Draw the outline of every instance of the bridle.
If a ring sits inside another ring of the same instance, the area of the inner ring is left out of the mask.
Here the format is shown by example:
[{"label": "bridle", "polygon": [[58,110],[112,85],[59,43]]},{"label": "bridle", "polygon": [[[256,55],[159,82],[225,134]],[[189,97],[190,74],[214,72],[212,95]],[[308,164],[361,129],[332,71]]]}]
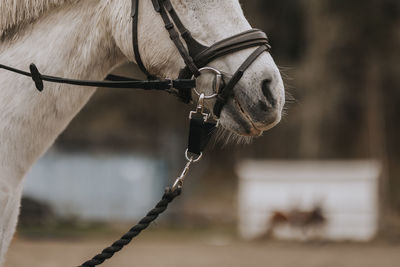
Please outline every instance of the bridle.
[{"label": "bridle", "polygon": [[[196,110],[190,113],[190,127],[188,145],[185,155],[187,162],[181,174],[171,188],[167,188],[160,202],[136,225],[118,240],[90,260],[83,263],[81,267],[93,267],[101,264],[123,248],[161,214],[167,209],[169,203],[180,195],[184,180],[192,163],[198,162],[202,158],[202,153],[211,137],[214,130],[218,123],[213,117],[211,113],[205,110],[205,100],[216,98],[213,110],[215,117],[219,118],[223,107],[234,93],[234,88],[238,83],[247,69],[265,52],[269,52],[271,48],[265,33],[257,29],[252,29],[222,40],[208,47],[201,44],[193,38],[190,32],[183,24],[169,0],[151,0],[155,10],[160,15],[171,39],[185,62],[185,66],[180,72],[178,79],[159,79],[147,70],[140,56],[138,38],[139,12],[139,0],[133,0],[131,13],[132,19],[132,33],[133,49],[137,65],[147,76],[149,80],[135,80],[119,76],[109,75],[105,81],[94,81],[69,79],[41,74],[35,64],[30,65],[29,72],[1,64],[0,68],[32,78],[38,91],[43,91],[44,87],[43,81],[83,86],[96,87],[123,88],[153,90],[162,90],[177,96],[186,104],[192,101],[192,91],[199,96]],[[222,72],[207,65],[216,59],[251,47],[257,47],[237,70],[230,79],[224,79]],[[210,96],[196,90],[196,80],[203,72],[210,72],[214,74],[213,88],[214,92]]]},{"label": "bridle", "polygon": [[[204,100],[216,98],[213,110],[213,114],[219,119],[222,109],[234,92],[234,87],[241,79],[244,73],[253,63],[259,56],[265,52],[269,52],[271,48],[266,34],[260,30],[256,29],[252,29],[238,34],[222,40],[208,47],[195,40],[190,32],[183,24],[175,10],[170,0],[152,0],[154,10],[160,15],[172,41],[177,49],[185,64],[179,75],[179,80],[185,80],[189,79],[194,80],[204,72],[211,72],[215,74],[214,83],[214,92],[210,95],[205,95],[193,88],[179,88],[177,94],[182,101],[186,103],[190,102],[192,98],[192,89],[199,97],[198,105],[196,111],[191,113],[190,118],[190,127],[188,151],[193,154],[200,155],[209,141],[213,129],[217,125],[215,121],[211,120],[207,113],[204,113]],[[226,84],[220,71],[207,65],[216,59],[226,55],[253,47],[258,47],[242,64]],[[132,32],[132,37],[133,49],[137,65],[147,76],[149,80],[155,80],[158,78],[149,72],[145,66],[140,55],[138,31],[139,19],[139,6],[140,0],[131,0]]]},{"label": "bridle", "polygon": [[[270,47],[268,39],[265,33],[257,29],[252,29],[238,34],[222,40],[208,47],[201,44],[193,38],[189,30],[183,24],[170,1],[171,0],[152,0],[155,11],[160,14],[171,39],[175,45],[186,65],[180,72],[179,79],[187,79],[191,77],[199,77],[204,70],[212,71],[216,74],[216,78],[221,77],[221,72],[211,68],[203,69],[207,64],[220,57],[242,50],[253,47],[258,47],[243,63],[235,73],[226,85],[222,83],[215,93],[216,101],[214,108],[214,115],[219,117],[223,107],[233,93],[234,86],[240,81],[244,73],[259,56],[264,52],[270,51]],[[134,52],[137,64],[142,71],[146,74],[149,79],[157,79],[145,67],[140,55],[138,40],[139,8],[139,0],[132,0],[132,31]],[[178,94],[182,101],[186,103],[190,102],[192,94],[191,89],[181,89]],[[182,40],[185,42],[185,46]]]},{"label": "bridle", "polygon": [[[222,40],[208,47],[195,40],[188,29],[183,25],[170,0],[151,0],[155,11],[160,15],[172,41],[186,65],[180,72],[178,79],[159,79],[147,70],[140,56],[138,31],[139,19],[139,0],[131,0],[132,36],[133,50],[137,65],[147,76],[148,80],[135,80],[119,76],[109,75],[105,81],[94,81],[69,79],[41,74],[35,64],[30,65],[30,72],[28,72],[5,65],[0,64],[0,69],[4,69],[12,72],[31,77],[38,91],[42,91],[44,87],[43,81],[83,86],[98,87],[139,89],[152,90],[162,90],[177,96],[186,104],[192,101],[192,91],[198,95],[199,99],[196,112],[191,114],[191,128],[194,135],[190,134],[188,151],[199,156],[210,138],[212,128],[218,125],[214,117],[219,118],[224,106],[234,94],[234,88],[238,83],[247,69],[265,52],[269,52],[271,48],[266,34],[259,29],[251,29]],[[257,47],[240,66],[230,79],[225,78],[220,71],[207,65],[217,58],[253,47]],[[209,72],[214,73],[213,92],[210,96],[196,90],[196,80],[203,72]],[[214,118],[209,111],[205,112],[205,100],[216,98],[213,110]]]}]

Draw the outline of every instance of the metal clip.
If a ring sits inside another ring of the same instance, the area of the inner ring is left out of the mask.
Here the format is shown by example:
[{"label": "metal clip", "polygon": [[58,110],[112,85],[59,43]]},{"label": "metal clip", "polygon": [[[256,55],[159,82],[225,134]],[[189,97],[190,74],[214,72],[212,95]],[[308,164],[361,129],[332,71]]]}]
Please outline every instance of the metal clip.
[{"label": "metal clip", "polygon": [[187,175],[190,169],[190,167],[192,163],[196,163],[201,160],[202,156],[202,152],[197,158],[192,157],[194,156],[189,157],[189,153],[188,150],[186,150],[185,155],[187,162],[181,174],[175,181],[172,187],[172,191],[174,191],[179,188],[182,188],[185,178]]},{"label": "metal clip", "polygon": [[211,114],[204,112],[204,107],[205,97],[204,93],[201,93],[199,98],[197,106],[195,111],[191,111],[189,115],[189,119],[193,119],[191,118],[196,114],[201,114],[203,117],[205,122],[206,121],[207,121]]},{"label": "metal clip", "polygon": [[188,173],[190,168],[190,164],[191,165],[193,161],[191,158],[186,164],[181,174],[175,181],[172,187],[172,191],[176,191],[175,190],[182,187],[184,182],[184,180]]}]

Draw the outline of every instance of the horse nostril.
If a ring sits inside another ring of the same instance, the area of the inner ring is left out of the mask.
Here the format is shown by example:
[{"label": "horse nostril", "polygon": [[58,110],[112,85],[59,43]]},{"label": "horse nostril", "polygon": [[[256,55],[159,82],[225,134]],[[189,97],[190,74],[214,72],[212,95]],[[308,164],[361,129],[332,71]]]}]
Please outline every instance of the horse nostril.
[{"label": "horse nostril", "polygon": [[273,108],[276,104],[276,100],[272,94],[271,89],[271,79],[265,79],[262,83],[262,91],[267,100]]}]

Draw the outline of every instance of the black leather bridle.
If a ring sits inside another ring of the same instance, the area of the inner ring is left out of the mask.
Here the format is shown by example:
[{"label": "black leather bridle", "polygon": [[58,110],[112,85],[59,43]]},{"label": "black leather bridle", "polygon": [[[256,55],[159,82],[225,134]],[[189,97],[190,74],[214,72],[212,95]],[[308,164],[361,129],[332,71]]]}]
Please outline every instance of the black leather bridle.
[{"label": "black leather bridle", "polygon": [[126,88],[152,90],[163,90],[176,95],[185,103],[190,103],[192,96],[192,89],[196,88],[196,78],[200,76],[205,66],[214,60],[223,56],[242,50],[253,47],[258,47],[242,64],[230,79],[217,88],[215,94],[216,100],[213,111],[215,116],[219,117],[224,106],[233,94],[233,90],[235,86],[240,80],[245,72],[251,65],[262,53],[271,51],[268,39],[265,33],[257,29],[252,29],[222,40],[209,47],[201,44],[193,38],[190,32],[183,24],[169,0],[152,0],[155,11],[159,13],[172,40],[179,52],[185,63],[185,67],[180,71],[179,78],[174,80],[170,79],[158,79],[147,70],[141,58],[139,50],[138,34],[139,14],[139,0],[132,0],[132,8],[131,12],[132,20],[132,33],[133,49],[137,64],[142,71],[147,75],[148,79],[144,81],[131,79],[119,76],[110,75],[105,79],[108,81],[94,81],[69,79],[41,74],[35,64],[30,64],[30,72],[28,72],[5,65],[0,64],[0,68],[32,78],[38,91],[42,91],[44,87],[43,81],[93,87]]},{"label": "black leather bridle", "polygon": [[[155,11],[159,13],[163,20],[166,29],[184,61],[186,66],[180,72],[179,78],[183,79],[187,79],[191,77],[197,77],[201,75],[200,69],[219,57],[252,47],[258,47],[242,64],[232,77],[227,84],[217,89],[216,102],[214,106],[214,115],[219,117],[223,107],[233,93],[233,89],[240,80],[244,73],[259,56],[264,52],[269,52],[271,48],[266,34],[260,30],[256,29],[252,29],[222,40],[208,47],[201,44],[193,38],[189,30],[183,24],[176,12],[170,0],[152,0]],[[133,24],[132,31],[134,52],[137,64],[142,71],[147,75],[149,79],[157,79],[147,70],[142,61],[139,50],[138,37],[139,0],[132,0],[132,12]],[[192,93],[191,90],[181,89],[178,96],[186,103],[190,102]],[[186,48],[182,41],[186,42]]]}]

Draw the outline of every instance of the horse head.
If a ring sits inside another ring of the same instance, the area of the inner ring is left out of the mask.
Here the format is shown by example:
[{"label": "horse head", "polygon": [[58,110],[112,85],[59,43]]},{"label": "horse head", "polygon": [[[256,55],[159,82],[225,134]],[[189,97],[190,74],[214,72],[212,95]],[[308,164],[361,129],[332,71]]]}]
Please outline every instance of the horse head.
[{"label": "horse head", "polygon": [[[223,128],[235,134],[243,136],[259,136],[265,131],[273,127],[280,121],[285,100],[284,87],[280,73],[269,52],[258,57],[245,72],[243,76],[233,89],[233,94],[229,97],[220,114],[220,122]],[[210,46],[219,41],[252,28],[244,15],[238,0],[170,0],[178,16],[197,42],[204,46]],[[170,38],[161,17],[155,10],[151,0],[141,0],[138,9],[138,24],[137,31],[139,52],[144,66],[151,74],[161,77],[176,78],[185,66],[185,64],[176,47]],[[131,61],[137,60],[132,48],[132,27],[127,14],[131,0],[109,1],[114,13],[113,32],[117,45],[125,56]],[[215,68],[224,73],[224,80],[229,80],[239,67],[257,48],[252,47],[222,56],[210,62],[207,66]],[[208,95],[213,93],[213,87],[211,82],[213,78],[211,73],[206,73],[198,78],[198,90]],[[206,102],[210,110],[212,110],[216,100],[211,100]]]}]

